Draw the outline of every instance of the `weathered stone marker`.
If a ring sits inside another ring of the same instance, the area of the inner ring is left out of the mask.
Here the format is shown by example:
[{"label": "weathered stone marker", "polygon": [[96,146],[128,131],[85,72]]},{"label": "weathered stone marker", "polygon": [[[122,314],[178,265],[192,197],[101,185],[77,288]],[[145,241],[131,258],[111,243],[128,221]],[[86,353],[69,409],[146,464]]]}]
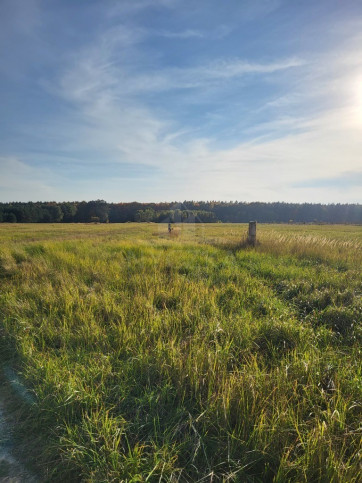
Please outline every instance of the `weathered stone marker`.
[{"label": "weathered stone marker", "polygon": [[248,236],[248,244],[255,246],[256,242],[256,221],[251,221],[250,223],[249,221]]}]

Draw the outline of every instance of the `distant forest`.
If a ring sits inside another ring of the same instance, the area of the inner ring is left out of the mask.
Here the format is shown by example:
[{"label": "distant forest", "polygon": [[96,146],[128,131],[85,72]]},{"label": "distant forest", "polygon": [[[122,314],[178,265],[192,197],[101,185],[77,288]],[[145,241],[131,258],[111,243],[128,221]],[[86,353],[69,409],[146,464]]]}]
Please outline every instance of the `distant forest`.
[{"label": "distant forest", "polygon": [[223,202],[217,201],[201,202],[191,201],[164,203],[108,203],[102,200],[96,200],[87,202],[26,202],[0,203],[0,222],[40,223],[109,222],[113,223],[136,222],[146,222],[167,223],[171,222],[196,223],[228,222],[237,223],[247,222],[251,220],[267,223],[339,223],[362,224],[362,204],[299,204],[279,202],[272,203],[254,202],[250,203],[242,202]]}]

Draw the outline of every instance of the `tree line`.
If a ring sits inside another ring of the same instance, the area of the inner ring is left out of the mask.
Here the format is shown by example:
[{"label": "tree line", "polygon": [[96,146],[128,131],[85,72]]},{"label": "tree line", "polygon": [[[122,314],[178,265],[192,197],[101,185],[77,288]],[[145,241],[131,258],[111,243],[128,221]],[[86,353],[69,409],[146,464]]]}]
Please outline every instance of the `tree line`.
[{"label": "tree line", "polygon": [[182,202],[142,203],[135,202],[127,203],[108,203],[103,200],[94,200],[87,202],[22,202],[0,203],[0,222],[21,223],[86,223],[95,222],[106,223],[142,222],[171,223],[175,222],[190,223],[228,222],[239,223],[254,220],[264,223],[341,223],[362,224],[362,204],[326,204],[270,202],[271,203],[257,202],[187,201]]}]

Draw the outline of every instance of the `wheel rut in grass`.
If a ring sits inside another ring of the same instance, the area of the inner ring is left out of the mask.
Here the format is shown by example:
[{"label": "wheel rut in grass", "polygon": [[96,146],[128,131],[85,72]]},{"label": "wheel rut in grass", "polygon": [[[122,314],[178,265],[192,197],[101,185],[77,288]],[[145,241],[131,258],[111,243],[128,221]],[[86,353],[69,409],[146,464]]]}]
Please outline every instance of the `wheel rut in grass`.
[{"label": "wheel rut in grass", "polygon": [[17,422],[19,410],[19,403],[18,398],[22,400],[21,404],[27,404],[30,400],[26,389],[19,380],[14,371],[8,368],[1,368],[0,395],[0,482],[7,483],[36,483],[41,480],[28,470],[25,463],[26,459],[26,447],[17,435]]}]

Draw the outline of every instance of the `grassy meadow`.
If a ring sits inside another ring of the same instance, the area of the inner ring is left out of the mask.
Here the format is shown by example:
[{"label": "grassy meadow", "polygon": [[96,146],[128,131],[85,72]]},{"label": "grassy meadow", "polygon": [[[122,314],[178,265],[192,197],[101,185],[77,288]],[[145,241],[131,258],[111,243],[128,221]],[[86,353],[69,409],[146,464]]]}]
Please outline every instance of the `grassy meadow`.
[{"label": "grassy meadow", "polygon": [[[8,392],[3,411],[13,408],[15,451],[22,455],[23,463],[43,481],[76,482],[227,482],[361,482],[361,444],[362,226],[258,225],[258,246],[248,248],[244,242],[247,225],[216,224],[176,226],[170,236],[165,225],[131,223],[95,225],[71,224],[0,224],[0,355],[2,388]],[[8,374],[16,374],[27,389],[17,390]]]}]

